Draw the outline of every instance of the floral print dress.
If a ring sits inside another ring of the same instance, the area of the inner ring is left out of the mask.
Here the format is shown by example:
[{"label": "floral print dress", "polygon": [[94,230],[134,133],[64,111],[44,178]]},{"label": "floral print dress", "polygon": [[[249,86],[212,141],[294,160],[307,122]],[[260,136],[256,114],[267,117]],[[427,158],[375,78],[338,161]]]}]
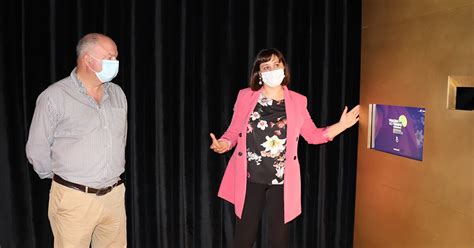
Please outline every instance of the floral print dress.
[{"label": "floral print dress", "polygon": [[273,185],[284,184],[284,175],[286,155],[286,134],[287,132],[285,104],[284,99],[279,101],[274,100],[267,98],[262,94],[260,94],[258,101],[254,110],[251,114],[247,128],[247,165],[248,180],[257,183]]}]

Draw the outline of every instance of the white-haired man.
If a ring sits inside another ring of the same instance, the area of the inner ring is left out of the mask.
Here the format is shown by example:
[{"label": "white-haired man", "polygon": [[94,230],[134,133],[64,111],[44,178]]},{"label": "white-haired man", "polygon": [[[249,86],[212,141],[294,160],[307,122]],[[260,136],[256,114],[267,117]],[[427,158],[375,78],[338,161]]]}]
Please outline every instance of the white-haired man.
[{"label": "white-haired man", "polygon": [[127,129],[127,102],[123,89],[110,81],[117,75],[119,66],[117,46],[112,39],[103,34],[91,33],[81,38],[77,45],[77,66],[69,76],[51,85],[38,97],[26,147],[27,157],[40,178],[52,178],[48,214],[54,238],[54,247],[126,247],[126,218],[124,197],[125,187],[119,176],[124,172]]}]

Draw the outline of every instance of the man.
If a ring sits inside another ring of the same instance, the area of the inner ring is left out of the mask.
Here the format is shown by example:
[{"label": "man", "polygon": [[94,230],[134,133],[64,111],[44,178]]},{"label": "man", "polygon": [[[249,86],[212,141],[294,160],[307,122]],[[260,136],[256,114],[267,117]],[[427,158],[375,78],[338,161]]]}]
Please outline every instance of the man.
[{"label": "man", "polygon": [[117,59],[118,53],[116,45],[112,39],[102,34],[92,33],[81,38],[77,45],[77,66],[69,76],[51,85],[38,97],[26,147],[26,152],[28,159],[40,178],[53,178],[50,194],[48,214],[54,238],[54,247],[98,247],[126,247],[126,217],[124,200],[125,188],[119,176],[124,172],[127,125],[127,103],[125,95],[121,88],[110,81],[117,75],[119,62]]}]

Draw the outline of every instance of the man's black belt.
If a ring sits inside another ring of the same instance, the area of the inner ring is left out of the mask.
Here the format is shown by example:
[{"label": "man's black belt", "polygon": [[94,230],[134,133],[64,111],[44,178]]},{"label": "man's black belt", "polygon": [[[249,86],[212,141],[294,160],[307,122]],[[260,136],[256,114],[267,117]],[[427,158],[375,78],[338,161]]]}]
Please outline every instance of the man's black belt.
[{"label": "man's black belt", "polygon": [[114,187],[118,186],[124,182],[120,179],[119,181],[112,185],[108,187],[97,189],[74,183],[66,180],[57,175],[53,175],[53,180],[58,183],[64,186],[81,191],[83,192],[95,194],[99,196],[104,195],[110,192]]}]

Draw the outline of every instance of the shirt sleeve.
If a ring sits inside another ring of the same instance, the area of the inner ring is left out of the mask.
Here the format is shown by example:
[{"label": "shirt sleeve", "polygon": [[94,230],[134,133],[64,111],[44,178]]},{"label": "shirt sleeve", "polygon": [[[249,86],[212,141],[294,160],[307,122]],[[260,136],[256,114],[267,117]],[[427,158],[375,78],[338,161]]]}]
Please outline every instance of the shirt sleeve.
[{"label": "shirt sleeve", "polygon": [[26,146],[26,154],[29,161],[40,178],[52,178],[51,147],[53,145],[54,139],[53,141],[54,132],[60,120],[60,114],[55,104],[45,91],[38,98],[36,102],[36,106],[30,127],[28,140]]}]

